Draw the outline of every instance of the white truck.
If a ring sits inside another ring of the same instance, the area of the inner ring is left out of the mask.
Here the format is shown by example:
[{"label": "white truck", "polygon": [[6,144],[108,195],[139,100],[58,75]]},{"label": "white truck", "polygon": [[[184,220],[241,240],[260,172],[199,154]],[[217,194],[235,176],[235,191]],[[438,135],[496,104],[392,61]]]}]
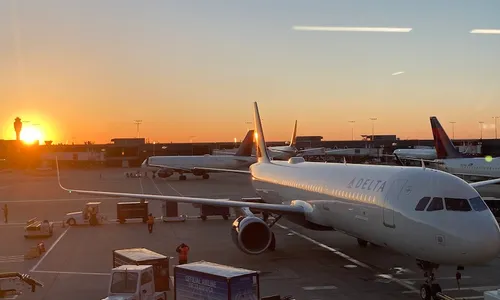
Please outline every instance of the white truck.
[{"label": "white truck", "polygon": [[112,269],[108,292],[108,297],[101,299],[104,300],[166,300],[167,296],[166,292],[155,292],[155,284],[153,266],[149,265],[122,265]]},{"label": "white truck", "polygon": [[[101,202],[87,202],[83,211],[73,212],[67,213],[63,220],[63,226],[68,225],[72,226],[77,225],[85,225],[89,224],[93,226],[104,223],[107,219],[107,217],[101,213],[99,209]],[[95,221],[92,217],[93,213],[95,213]]]}]

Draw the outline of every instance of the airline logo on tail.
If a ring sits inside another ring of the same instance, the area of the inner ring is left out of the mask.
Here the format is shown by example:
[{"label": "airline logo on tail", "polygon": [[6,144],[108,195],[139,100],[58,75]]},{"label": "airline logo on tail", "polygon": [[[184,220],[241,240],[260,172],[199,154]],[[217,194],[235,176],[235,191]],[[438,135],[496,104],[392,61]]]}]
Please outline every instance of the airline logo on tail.
[{"label": "airline logo on tail", "polygon": [[460,158],[464,156],[456,149],[438,120],[434,115],[430,119],[431,126],[435,145],[437,157],[439,159],[456,158]]}]

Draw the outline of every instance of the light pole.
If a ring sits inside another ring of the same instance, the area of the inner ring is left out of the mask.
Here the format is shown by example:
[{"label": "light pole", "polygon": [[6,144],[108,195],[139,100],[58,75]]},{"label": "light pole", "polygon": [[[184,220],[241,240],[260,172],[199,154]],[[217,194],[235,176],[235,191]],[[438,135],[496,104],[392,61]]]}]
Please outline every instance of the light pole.
[{"label": "light pole", "polygon": [[354,120],[351,120],[347,122],[352,124],[351,127],[351,134],[352,142],[354,140],[353,135],[353,129],[355,121]]},{"label": "light pole", "polygon": [[197,137],[193,135],[194,136],[190,136],[190,141],[192,148],[192,155],[194,155],[194,148],[193,139]]},{"label": "light pole", "polygon": [[139,133],[140,133],[139,129],[141,124],[142,124],[142,120],[134,120],[135,125],[136,123],[137,129],[137,138],[139,138]]},{"label": "light pole", "polygon": [[483,123],[484,123],[483,121],[479,121],[480,127],[480,137],[481,141],[483,137]]},{"label": "light pole", "polygon": [[153,141],[153,156],[155,156],[155,147],[156,141]]},{"label": "light pole", "polygon": [[372,145],[374,141],[374,124],[377,119],[378,118],[370,118],[370,119],[372,122]]},{"label": "light pole", "polygon": [[495,128],[495,139],[497,139],[497,119],[500,118],[500,116],[495,116],[494,118],[493,116]]},{"label": "light pole", "polygon": [[452,139],[455,140],[454,130],[454,126],[456,122],[455,121],[451,121],[448,123],[452,124]]}]

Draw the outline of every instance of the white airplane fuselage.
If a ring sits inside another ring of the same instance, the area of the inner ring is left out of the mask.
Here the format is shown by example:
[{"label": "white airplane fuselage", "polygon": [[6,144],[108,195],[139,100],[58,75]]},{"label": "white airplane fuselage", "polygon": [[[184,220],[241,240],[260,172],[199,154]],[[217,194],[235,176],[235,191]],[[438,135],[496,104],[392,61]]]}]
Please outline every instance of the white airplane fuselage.
[{"label": "white airplane fuselage", "polygon": [[267,150],[270,157],[274,159],[287,160],[291,158],[292,157],[296,156],[298,150],[294,147],[288,146],[275,146],[273,147],[267,147]]},{"label": "white airplane fuselage", "polygon": [[[329,227],[352,236],[381,246],[385,246],[412,257],[440,264],[466,265],[485,262],[494,259],[500,251],[500,229],[490,210],[476,211],[449,211],[445,209],[437,211],[416,211],[415,207],[422,197],[451,197],[467,199],[479,197],[478,192],[460,178],[438,170],[408,167],[312,163],[308,162],[293,163],[276,161],[271,164],[265,163],[256,163],[250,167],[253,177],[252,183],[256,191],[266,203],[301,205],[307,210],[305,220],[289,219],[307,227],[306,223]],[[307,199],[307,201],[293,201],[298,199]]]},{"label": "white airplane fuselage", "polygon": [[437,165],[438,168],[446,172],[459,175],[467,175],[481,177],[500,178],[500,158],[492,158],[489,162],[484,158],[479,157],[477,158],[465,158],[443,159],[438,161],[442,163]]},{"label": "white airplane fuselage", "polygon": [[415,159],[423,159],[432,160],[437,158],[436,150],[434,149],[398,149],[394,150],[393,154],[397,155],[400,159],[412,158]]},{"label": "white airplane fuselage", "polygon": [[[155,156],[149,157],[149,164],[154,165],[161,165],[167,167],[186,169],[190,169],[198,167],[203,168],[211,168],[234,169],[245,168],[256,162],[256,157],[228,155],[218,155],[214,156],[210,155],[205,155],[201,156]],[[146,168],[146,160],[142,165]],[[156,170],[159,168],[153,168]]]}]

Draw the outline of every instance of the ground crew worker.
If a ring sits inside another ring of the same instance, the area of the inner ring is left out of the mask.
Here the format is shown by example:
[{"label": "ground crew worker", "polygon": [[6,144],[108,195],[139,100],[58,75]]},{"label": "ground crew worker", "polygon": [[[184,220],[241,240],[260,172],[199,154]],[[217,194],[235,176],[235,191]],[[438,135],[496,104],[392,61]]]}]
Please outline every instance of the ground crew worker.
[{"label": "ground crew worker", "polygon": [[179,265],[186,264],[188,259],[188,253],[190,248],[184,243],[183,243],[177,247],[176,252],[179,253]]},{"label": "ground crew worker", "polygon": [[8,208],[7,204],[4,204],[4,207],[2,208],[4,216],[4,222],[7,223],[8,223]]},{"label": "ground crew worker", "polygon": [[153,229],[154,221],[154,217],[153,217],[151,212],[148,216],[147,225],[148,223],[148,230],[150,234],[152,233]]}]

